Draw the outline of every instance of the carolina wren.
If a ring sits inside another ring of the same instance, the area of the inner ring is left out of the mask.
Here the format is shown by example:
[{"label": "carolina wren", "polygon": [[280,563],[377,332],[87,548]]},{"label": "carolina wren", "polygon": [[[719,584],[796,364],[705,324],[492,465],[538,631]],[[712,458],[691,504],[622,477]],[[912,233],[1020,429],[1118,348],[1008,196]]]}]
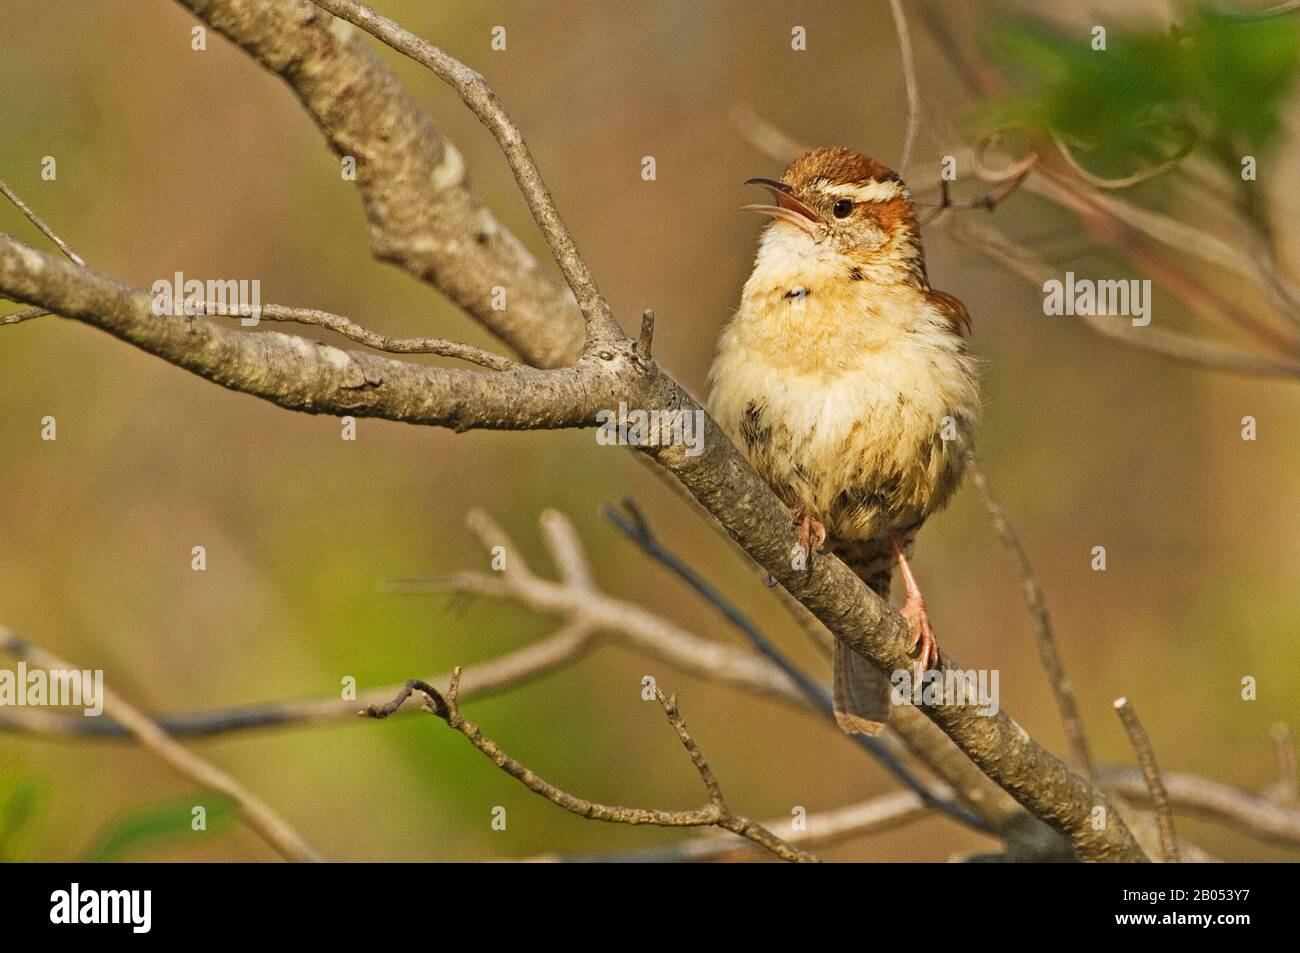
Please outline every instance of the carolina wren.
[{"label": "carolina wren", "polygon": [[[793,513],[805,558],[827,545],[882,598],[889,599],[893,563],[899,566],[906,589],[905,614],[916,638],[915,653],[924,672],[938,662],[938,650],[922,596],[908,562],[915,536],[926,518],[946,504],[959,483],[979,408],[975,358],[969,356],[963,335],[971,321],[962,302],[929,286],[917,221],[909,193],[898,175],[865,155],[845,148],[821,148],[798,156],[779,180],[750,179],[770,192],[774,203],[744,207],[770,216],[737,313],[723,332],[711,373],[710,412]],[[833,686],[837,721],[846,732],[879,733],[888,719],[891,683],[872,663],[835,641]]]}]

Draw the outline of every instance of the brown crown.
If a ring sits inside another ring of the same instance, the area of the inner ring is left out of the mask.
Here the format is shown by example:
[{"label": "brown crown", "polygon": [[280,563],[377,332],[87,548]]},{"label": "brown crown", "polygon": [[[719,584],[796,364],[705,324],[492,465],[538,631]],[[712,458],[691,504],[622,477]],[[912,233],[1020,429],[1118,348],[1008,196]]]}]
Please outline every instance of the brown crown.
[{"label": "brown crown", "polygon": [[786,184],[798,189],[818,179],[825,179],[836,184],[859,184],[888,181],[902,182],[898,174],[871,158],[851,149],[840,147],[823,147],[806,152],[795,158],[785,170],[782,179]]}]

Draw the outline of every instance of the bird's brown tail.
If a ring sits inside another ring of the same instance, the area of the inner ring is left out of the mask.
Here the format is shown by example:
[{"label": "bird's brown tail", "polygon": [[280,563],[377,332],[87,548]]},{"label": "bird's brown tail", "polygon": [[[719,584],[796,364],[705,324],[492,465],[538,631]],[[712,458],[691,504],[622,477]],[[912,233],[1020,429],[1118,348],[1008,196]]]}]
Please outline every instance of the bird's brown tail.
[{"label": "bird's brown tail", "polygon": [[836,639],[833,657],[833,694],[835,718],[841,729],[848,734],[864,733],[870,735],[879,734],[887,724],[891,703],[891,685],[886,675],[871,663]]},{"label": "bird's brown tail", "polygon": [[[833,697],[835,718],[841,729],[848,734],[862,733],[872,735],[880,733],[887,724],[891,705],[891,685],[888,677],[870,662],[837,639],[833,650]],[[851,566],[878,595],[888,601],[890,591],[891,573],[889,568],[880,568],[878,563],[866,573],[850,562]]]}]

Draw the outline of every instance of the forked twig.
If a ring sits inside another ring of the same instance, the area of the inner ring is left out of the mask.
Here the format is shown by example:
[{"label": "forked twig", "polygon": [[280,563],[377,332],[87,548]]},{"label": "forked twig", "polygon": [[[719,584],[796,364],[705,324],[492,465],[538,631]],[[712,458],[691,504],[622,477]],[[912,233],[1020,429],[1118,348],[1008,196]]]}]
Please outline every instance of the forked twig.
[{"label": "forked twig", "polygon": [[680,714],[674,696],[666,696],[656,686],[655,696],[691,760],[708,793],[708,801],[703,807],[689,811],[670,811],[601,804],[572,795],[549,782],[507,754],[461,713],[457,700],[461,670],[458,666],[453,671],[449,688],[445,696],[421,680],[411,680],[390,703],[380,706],[371,706],[358,713],[364,716],[383,719],[394,713],[417,691],[424,697],[424,708],[463,736],[483,755],[530,790],[569,812],[590,819],[613,823],[670,827],[715,827],[737,834],[768,850],[781,859],[792,862],[817,862],[819,858],[787,842],[753,820],[733,813],[727,805],[717,780]]}]

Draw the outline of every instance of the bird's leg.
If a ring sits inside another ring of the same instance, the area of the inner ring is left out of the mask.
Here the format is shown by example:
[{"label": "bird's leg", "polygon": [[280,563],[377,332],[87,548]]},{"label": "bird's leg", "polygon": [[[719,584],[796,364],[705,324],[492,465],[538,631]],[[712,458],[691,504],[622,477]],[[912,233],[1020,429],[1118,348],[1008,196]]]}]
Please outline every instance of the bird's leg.
[{"label": "bird's leg", "polygon": [[917,640],[913,650],[916,654],[922,672],[927,671],[938,663],[939,651],[933,631],[929,624],[923,597],[912,571],[902,545],[897,535],[891,535],[892,546],[902,574],[906,592],[906,600],[901,612],[917,635]]},{"label": "bird's leg", "polygon": [[793,523],[800,527],[798,548],[803,552],[806,570],[811,572],[814,552],[823,548],[827,535],[824,525],[810,515],[807,507],[803,504],[797,504],[793,509]]}]

